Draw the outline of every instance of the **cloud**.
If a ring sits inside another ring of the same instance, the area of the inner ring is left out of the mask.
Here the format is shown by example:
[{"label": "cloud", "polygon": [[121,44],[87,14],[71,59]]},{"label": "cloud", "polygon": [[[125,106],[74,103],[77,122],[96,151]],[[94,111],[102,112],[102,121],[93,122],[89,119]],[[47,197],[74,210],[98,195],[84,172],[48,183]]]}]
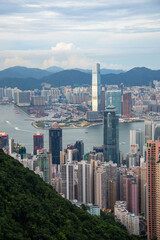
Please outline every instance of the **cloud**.
[{"label": "cloud", "polygon": [[7,68],[15,66],[20,66],[33,67],[32,63],[28,60],[21,58],[23,57],[18,56],[14,56],[10,58],[5,58],[3,65],[5,69],[6,68]]},{"label": "cloud", "polygon": [[[67,67],[73,66],[77,67],[84,66],[89,66],[94,62],[101,62],[105,64],[112,64],[126,66],[149,64],[151,66],[156,66],[160,65],[160,61],[158,57],[159,52],[160,22],[160,7],[159,0],[106,0],[90,0],[86,1],[62,0],[56,0],[52,1],[48,0],[7,0],[0,0],[0,52],[3,56],[0,60],[0,68],[11,65],[15,60],[24,64],[32,64],[38,67],[52,66],[52,64]],[[145,53],[145,59],[143,56]]]},{"label": "cloud", "polygon": [[72,43],[68,43],[60,42],[61,43],[57,43],[55,47],[51,47],[51,53],[53,56],[46,60],[44,60],[43,65],[45,67],[47,67],[55,65],[60,66],[64,68],[77,68],[79,67],[86,68],[92,64],[88,63],[92,61],[91,60],[89,61],[81,49],[77,47]]}]

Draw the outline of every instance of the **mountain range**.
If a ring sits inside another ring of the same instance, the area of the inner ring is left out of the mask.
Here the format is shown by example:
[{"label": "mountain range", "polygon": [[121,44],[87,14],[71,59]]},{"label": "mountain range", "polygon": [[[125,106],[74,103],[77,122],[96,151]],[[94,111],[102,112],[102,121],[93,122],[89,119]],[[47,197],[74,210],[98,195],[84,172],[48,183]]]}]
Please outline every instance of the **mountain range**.
[{"label": "mountain range", "polygon": [[[11,88],[17,87],[22,90],[26,90],[41,89],[42,87],[42,83],[49,83],[53,87],[67,86],[68,85],[74,86],[80,85],[78,86],[87,85],[92,85],[92,78],[91,71],[89,70],[76,69],[66,70],[56,67],[49,68],[49,70],[44,70],[36,68],[31,68],[21,67],[17,66],[0,71],[0,87],[13,87]],[[160,70],[153,70],[143,67],[136,67],[126,72],[115,73],[101,74],[101,84],[103,85],[107,84],[108,85],[119,85],[122,83],[126,86],[144,86],[142,85],[148,86],[154,80],[160,81]],[[57,71],[53,73],[51,71]]]}]

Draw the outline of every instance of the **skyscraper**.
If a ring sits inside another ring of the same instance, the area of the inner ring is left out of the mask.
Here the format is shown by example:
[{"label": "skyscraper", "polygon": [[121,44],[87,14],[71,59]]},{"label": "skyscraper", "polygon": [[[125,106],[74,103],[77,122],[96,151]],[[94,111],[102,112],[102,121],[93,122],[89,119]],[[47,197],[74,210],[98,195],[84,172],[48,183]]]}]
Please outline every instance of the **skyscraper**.
[{"label": "skyscraper", "polygon": [[57,123],[53,123],[50,129],[49,130],[49,151],[51,154],[52,160],[52,164],[60,164],[60,151],[62,151],[62,130]]},{"label": "skyscraper", "polygon": [[44,135],[39,133],[38,131],[37,134],[33,135],[33,154],[36,155],[37,154],[37,150],[43,149],[44,147]]},{"label": "skyscraper", "polygon": [[104,160],[105,162],[112,161],[114,162],[112,163],[117,163],[118,166],[119,164],[119,119],[116,109],[111,103],[104,112]]},{"label": "skyscraper", "polygon": [[66,199],[73,200],[75,198],[74,194],[75,196],[74,189],[74,164],[65,164],[61,166],[62,182],[62,192],[65,196]]},{"label": "skyscraper", "polygon": [[159,208],[160,204],[160,183],[159,185],[160,177],[160,142],[156,141],[156,142],[151,141],[153,140],[148,140],[147,143],[147,193],[147,234],[148,240],[152,239],[156,237],[156,239],[160,239],[160,220],[160,212]]},{"label": "skyscraper", "polygon": [[107,198],[106,191],[107,184],[106,179],[106,173],[105,169],[106,168],[101,167],[97,168],[94,172],[94,203],[97,205],[99,205],[101,209],[106,208],[106,203],[107,201],[106,196]]},{"label": "skyscraper", "polygon": [[100,64],[96,63],[93,67],[92,72],[92,111],[100,111]]},{"label": "skyscraper", "polygon": [[110,103],[110,99],[112,96],[112,103],[116,108],[117,109],[117,113],[121,115],[121,92],[120,90],[116,90],[112,91],[114,90],[110,91],[112,90],[106,92],[106,105],[107,107]]},{"label": "skyscraper", "polygon": [[84,142],[81,140],[77,140],[74,146],[77,150],[78,148],[78,156],[77,160],[80,161],[83,159],[84,151]]},{"label": "skyscraper", "polygon": [[92,196],[91,187],[91,165],[84,161],[80,161],[82,162],[78,163],[78,201],[82,203],[91,203]]}]

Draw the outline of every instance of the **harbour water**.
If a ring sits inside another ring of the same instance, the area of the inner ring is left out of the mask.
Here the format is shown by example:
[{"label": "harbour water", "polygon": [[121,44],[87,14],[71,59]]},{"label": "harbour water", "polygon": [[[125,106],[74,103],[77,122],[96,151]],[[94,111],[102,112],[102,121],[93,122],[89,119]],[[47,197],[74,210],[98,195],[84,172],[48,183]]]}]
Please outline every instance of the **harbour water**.
[{"label": "harbour water", "polygon": [[[0,132],[4,131],[17,142],[20,144],[25,145],[28,153],[33,153],[33,135],[38,131],[31,124],[33,120],[26,116],[26,115],[20,111],[18,115],[14,110],[14,105],[0,105]],[[101,146],[103,143],[103,125],[97,125],[86,129],[85,128],[77,129],[63,129],[63,149],[66,148],[67,144],[74,144],[76,140],[84,140],[85,153],[89,151],[93,150],[93,146]],[[120,150],[124,152],[125,154],[129,152],[129,135],[131,129],[140,129],[144,130],[144,122],[134,122],[130,123],[120,123],[119,134]],[[44,138],[45,148],[49,149],[48,148],[48,130],[40,130],[40,132],[44,134]]]}]

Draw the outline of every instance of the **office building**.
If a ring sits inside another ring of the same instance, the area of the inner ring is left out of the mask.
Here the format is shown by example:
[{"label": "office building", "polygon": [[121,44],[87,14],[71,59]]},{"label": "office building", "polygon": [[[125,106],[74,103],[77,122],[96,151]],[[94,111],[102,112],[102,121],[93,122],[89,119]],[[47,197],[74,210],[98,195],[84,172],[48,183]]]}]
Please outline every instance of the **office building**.
[{"label": "office building", "polygon": [[83,159],[84,151],[84,142],[81,140],[77,140],[74,146],[77,150],[78,148],[78,153],[77,160],[80,161]]},{"label": "office building", "polygon": [[40,150],[44,148],[44,135],[39,133],[38,131],[37,134],[33,135],[33,154],[36,155],[37,155],[37,150]]},{"label": "office building", "polygon": [[119,167],[119,119],[116,109],[111,103],[104,112],[104,160],[105,162],[112,161],[118,165]]},{"label": "office building", "polygon": [[101,85],[100,80],[101,82],[100,77],[100,64],[96,63],[93,67],[92,72],[92,111],[100,111],[100,83]]},{"label": "office building", "polygon": [[62,151],[62,130],[57,123],[53,123],[51,126],[51,128],[49,130],[49,152],[51,153],[52,163],[53,164],[60,164],[60,151]]},{"label": "office building", "polygon": [[110,98],[112,98],[112,103],[115,107],[117,111],[117,113],[121,115],[121,91],[119,90],[115,90],[117,91],[107,91],[106,94],[106,105],[107,107],[110,103]]}]

